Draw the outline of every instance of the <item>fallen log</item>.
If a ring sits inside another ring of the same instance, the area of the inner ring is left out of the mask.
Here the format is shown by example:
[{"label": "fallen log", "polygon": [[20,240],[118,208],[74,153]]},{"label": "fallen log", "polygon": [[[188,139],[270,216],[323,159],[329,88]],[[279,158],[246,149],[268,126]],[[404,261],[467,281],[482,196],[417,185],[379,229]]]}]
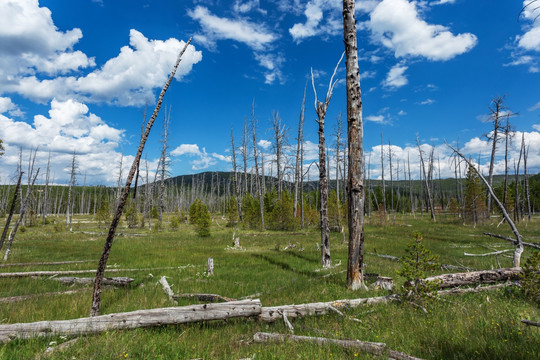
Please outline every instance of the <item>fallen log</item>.
[{"label": "fallen log", "polygon": [[0,325],[0,343],[6,343],[15,339],[25,339],[57,335],[76,336],[99,333],[111,330],[131,329],[176,324],[225,319],[239,317],[248,317],[260,315],[261,305],[260,299],[214,304],[195,305],[180,307],[161,308],[120,313],[68,320],[44,321],[29,323],[21,323]]},{"label": "fallen log", "polygon": [[8,303],[26,300],[37,297],[44,296],[52,296],[69,294],[73,294],[89,290],[88,288],[84,288],[80,289],[66,291],[56,292],[49,292],[37,294],[32,294],[16,296],[6,297],[0,298],[0,303]]},{"label": "fallen log", "polygon": [[484,283],[491,283],[512,280],[518,280],[521,273],[521,268],[503,268],[501,269],[488,270],[460,273],[444,274],[423,279],[423,281],[433,281],[438,282],[438,288],[444,288],[455,287],[465,285],[474,285]]},{"label": "fallen log", "polygon": [[[514,239],[507,237],[491,233],[484,232],[483,234],[488,236],[493,237],[511,242],[515,245],[517,244],[517,241]],[[521,243],[522,245],[538,249],[540,249],[540,244],[524,242],[522,241]]]},{"label": "fallen log", "polygon": [[[37,276],[70,275],[81,274],[96,273],[95,269],[90,270],[76,270],[54,271],[40,271],[20,272],[4,273],[0,273],[0,278],[24,277]],[[181,269],[184,267],[157,267],[155,268],[149,268],[127,269],[106,269],[107,272],[126,272],[145,271],[152,270],[175,269]]]},{"label": "fallen log", "polygon": [[477,254],[473,254],[464,252],[464,256],[476,257],[480,257],[491,256],[502,254],[504,253],[514,251],[510,249],[506,249],[508,250],[504,250],[487,253]]},{"label": "fallen log", "polygon": [[[474,269],[467,267],[448,264],[442,264],[441,263],[440,268],[444,270],[459,270],[470,271],[474,270]],[[394,261],[398,261],[398,262],[402,260],[402,258],[389,255],[385,254],[371,253],[370,251],[369,255],[377,256],[378,257],[388,259]],[[428,263],[431,264],[435,264],[433,263]]]},{"label": "fallen log", "polygon": [[46,265],[55,265],[74,264],[92,262],[96,261],[94,260],[80,260],[78,261],[68,261],[48,262],[24,263],[22,263],[0,264],[0,268],[9,267],[13,267],[17,266],[20,267],[24,266],[29,267],[27,266]]},{"label": "fallen log", "polygon": [[[51,280],[57,281],[61,283],[70,285],[77,284],[92,284],[95,279],[94,277],[90,278],[72,277],[55,277],[50,279]],[[126,277],[112,277],[108,278],[103,278],[103,285],[120,286],[128,286],[135,279]]]},{"label": "fallen log", "polygon": [[[174,293],[171,288],[167,281],[165,276],[162,276],[159,281],[163,289],[166,293],[167,294],[170,301],[173,301],[177,306],[177,304],[176,300],[173,299]],[[103,283],[104,285],[105,281],[106,278],[103,279]]]},{"label": "fallen log", "polygon": [[540,327],[540,323],[524,319],[521,319],[521,322],[527,325],[531,326]]},{"label": "fallen log", "polygon": [[[364,305],[374,305],[396,301],[401,299],[398,293],[386,296],[355,299],[346,299],[327,302],[323,302],[292,305],[285,305],[270,307],[262,307],[261,312],[259,316],[259,320],[267,322],[272,322],[282,319],[284,312],[288,318],[295,318],[303,316],[317,316],[324,315],[338,308],[348,307],[352,308]],[[437,295],[441,296],[458,294],[475,293],[494,290],[509,286],[509,284],[498,284],[496,285],[472,288],[458,288],[438,291]]]},{"label": "fallen log", "polygon": [[347,306],[352,307],[357,307],[363,305],[372,305],[399,300],[399,296],[395,294],[386,296],[355,299],[348,299],[326,302],[322,302],[293,305],[285,305],[270,307],[263,307],[259,316],[259,319],[266,322],[271,322],[282,319],[284,313],[289,318],[295,318],[303,316],[315,315],[316,316],[325,314],[332,311],[331,307],[340,308]]},{"label": "fallen log", "polygon": [[186,293],[184,294],[176,294],[172,295],[173,300],[174,299],[190,298],[194,298],[199,301],[208,302],[216,302],[220,301],[227,302],[236,301],[236,299],[234,299],[226,297],[216,294],[194,293]]},{"label": "fallen log", "polygon": [[388,348],[385,343],[368,342],[357,340],[343,340],[319,337],[297,336],[299,335],[256,332],[253,338],[254,342],[259,343],[292,341],[297,342],[305,342],[314,343],[320,345],[337,345],[346,348],[358,350],[370,354],[378,356],[387,355],[389,358],[403,360],[421,360],[420,358],[414,357],[407,354],[389,349]]}]

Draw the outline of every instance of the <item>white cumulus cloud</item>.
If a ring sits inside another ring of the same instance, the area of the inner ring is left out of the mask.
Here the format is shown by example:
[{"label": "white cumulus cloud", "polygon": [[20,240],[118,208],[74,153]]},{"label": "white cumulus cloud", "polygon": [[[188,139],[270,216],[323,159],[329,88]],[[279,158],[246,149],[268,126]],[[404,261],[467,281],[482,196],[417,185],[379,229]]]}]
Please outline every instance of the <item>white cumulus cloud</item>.
[{"label": "white cumulus cloud", "polygon": [[402,64],[395,64],[390,70],[386,78],[383,83],[384,87],[394,88],[398,88],[404,86],[408,83],[408,80],[404,74],[408,67]]},{"label": "white cumulus cloud", "polygon": [[415,2],[404,0],[383,0],[371,13],[368,26],[371,30],[373,39],[377,42],[394,51],[396,57],[418,56],[433,60],[444,61],[466,52],[473,48],[477,42],[476,36],[469,33],[454,35],[445,26],[429,24],[420,17]]}]

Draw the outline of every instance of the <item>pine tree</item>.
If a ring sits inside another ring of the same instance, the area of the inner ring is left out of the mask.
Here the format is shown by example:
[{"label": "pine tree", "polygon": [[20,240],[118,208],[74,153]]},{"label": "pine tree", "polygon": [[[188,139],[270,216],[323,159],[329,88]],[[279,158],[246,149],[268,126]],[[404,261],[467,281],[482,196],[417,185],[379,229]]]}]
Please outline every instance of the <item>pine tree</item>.
[{"label": "pine tree", "polygon": [[465,192],[464,196],[465,202],[465,215],[468,220],[472,221],[474,225],[485,217],[487,208],[486,207],[486,194],[482,187],[481,181],[476,172],[470,166],[467,172],[465,184]]}]

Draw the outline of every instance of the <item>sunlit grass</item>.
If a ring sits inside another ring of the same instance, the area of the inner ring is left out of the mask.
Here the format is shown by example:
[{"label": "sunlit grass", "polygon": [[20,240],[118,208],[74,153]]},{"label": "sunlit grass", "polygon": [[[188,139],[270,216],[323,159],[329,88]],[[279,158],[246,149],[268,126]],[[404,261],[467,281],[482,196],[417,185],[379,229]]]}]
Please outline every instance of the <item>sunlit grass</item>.
[{"label": "sunlit grass", "polygon": [[[133,272],[106,273],[106,276],[128,276],[136,279],[129,288],[104,290],[102,297],[102,314],[173,305],[156,282],[165,275],[176,293],[213,293],[236,299],[256,294],[265,306],[384,295],[387,291],[351,292],[345,288],[347,245],[339,233],[331,233],[331,251],[333,263],[342,265],[330,270],[321,270],[317,248],[319,235],[315,228],[289,233],[226,228],[220,218],[213,224],[211,238],[198,238],[191,226],[183,223],[179,230],[150,231],[146,229],[120,229],[124,235],[115,239],[108,265],[110,269],[147,269]],[[518,322],[523,318],[539,321],[538,306],[523,299],[515,288],[486,293],[447,297],[428,306],[428,314],[407,304],[389,304],[345,310],[347,314],[360,319],[361,324],[345,319],[336,314],[298,319],[293,322],[296,334],[384,342],[391,348],[424,358],[465,359],[526,359],[533,358],[540,348],[540,334],[537,329],[526,327]],[[63,353],[54,354],[57,359],[102,359],[141,358],[154,359],[201,358],[238,359],[256,355],[257,359],[326,358],[366,358],[365,354],[332,346],[322,347],[306,344],[252,344],[250,340],[256,331],[288,332],[282,322],[266,324],[251,318],[206,323],[112,332],[83,338]],[[439,256],[442,263],[485,269],[511,266],[512,260],[506,257],[465,257],[463,252],[480,253],[512,247],[510,243],[494,240],[482,235],[485,230],[510,236],[508,229],[490,223],[476,227],[464,226],[450,217],[441,217],[433,224],[427,217],[399,215],[379,225],[373,218],[366,227],[365,260],[367,272],[395,278],[397,288],[404,281],[395,275],[400,266],[397,262],[375,256],[370,253],[403,256],[414,231],[422,232],[426,247]],[[76,217],[73,233],[54,225],[31,227],[17,234],[8,263],[77,260],[93,260],[87,263],[46,266],[3,267],[0,272],[48,270],[95,269],[102,250],[105,234],[90,217]],[[0,297],[83,289],[75,294],[35,297],[23,301],[0,304],[0,322],[9,323],[87,317],[90,309],[91,287],[69,286],[44,278],[0,279]],[[0,347],[0,359],[32,359],[45,350],[51,340],[64,341],[58,338],[11,342]],[[525,236],[535,236],[540,230],[539,218],[519,226]],[[214,258],[215,274],[210,277],[206,276],[207,257]],[[231,250],[233,231],[239,238],[244,251]],[[193,304],[194,300],[180,300],[179,305]],[[297,245],[295,250],[282,250],[289,244]],[[177,267],[173,269],[154,269],[161,267]],[[92,273],[79,276],[93,277]]]}]

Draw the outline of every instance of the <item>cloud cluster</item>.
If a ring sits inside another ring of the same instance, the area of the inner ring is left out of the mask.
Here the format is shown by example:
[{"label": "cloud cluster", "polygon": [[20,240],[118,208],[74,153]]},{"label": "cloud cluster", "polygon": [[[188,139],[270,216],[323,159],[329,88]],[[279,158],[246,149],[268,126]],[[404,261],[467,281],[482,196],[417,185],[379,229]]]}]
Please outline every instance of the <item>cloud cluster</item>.
[{"label": "cloud cluster", "polygon": [[[233,18],[221,17],[211,13],[209,9],[203,6],[198,6],[193,9],[188,11],[188,15],[194,20],[198,22],[202,31],[194,36],[195,40],[209,48],[215,50],[217,46],[217,41],[224,40],[230,40],[242,43],[249,47],[254,53],[254,57],[261,67],[265,69],[264,73],[265,77],[265,83],[271,84],[277,81],[283,84],[284,78],[281,69],[284,60],[283,56],[272,53],[272,44],[278,39],[278,35],[271,31],[262,23],[256,23],[242,17]],[[248,12],[254,9],[260,10],[258,1],[250,1],[244,2],[236,1],[232,9],[237,13],[244,16]]]},{"label": "cloud cluster", "polygon": [[402,64],[404,63],[400,63],[393,66],[390,70],[384,82],[383,81],[383,86],[395,89],[404,86],[408,84],[408,80],[404,74],[408,67]]},{"label": "cloud cluster", "polygon": [[202,152],[197,144],[181,144],[169,153],[174,157],[180,157],[186,155],[195,159],[191,160],[190,163],[192,166],[192,170],[198,171],[199,170],[203,170],[208,168],[211,166],[216,165],[218,160],[224,162],[230,163],[232,157],[223,155],[216,153],[208,154],[205,148],[203,146]]},{"label": "cloud cluster", "polygon": [[523,0],[523,11],[520,18],[524,34],[516,36],[514,44],[511,47],[512,50],[510,56],[512,61],[504,65],[507,66],[518,66],[523,65],[528,66],[529,72],[534,73],[540,72],[540,66],[538,65],[540,58],[538,54],[540,51],[540,9],[538,6],[538,2],[533,0]]},{"label": "cloud cluster", "polygon": [[475,35],[469,33],[454,35],[445,26],[429,24],[420,17],[415,3],[404,0],[383,0],[370,14],[369,27],[372,33],[373,40],[394,51],[396,57],[424,57],[430,60],[439,61],[449,60],[472,49],[478,43]]},{"label": "cloud cluster", "polygon": [[[176,39],[160,40],[148,40],[142,33],[131,29],[129,36],[130,46],[121,47],[119,55],[109,60],[99,68],[82,75],[82,71],[96,66],[95,59],[74,48],[82,37],[82,31],[77,28],[67,31],[61,31],[54,25],[50,10],[45,7],[40,7],[37,0],[5,0],[0,3],[0,66],[0,94],[16,93],[37,102],[46,103],[53,99],[66,100],[72,98],[88,103],[111,103],[123,106],[140,105],[153,100],[153,91],[163,85],[176,59],[178,53],[185,43]],[[184,55],[176,76],[177,81],[191,71],[193,65],[202,60],[202,54],[190,45]]]},{"label": "cloud cluster", "polygon": [[85,104],[72,100],[61,101],[53,99],[50,104],[49,116],[35,115],[31,124],[11,118],[5,107],[0,107],[0,137],[3,141],[6,149],[5,154],[2,158],[3,165],[0,171],[1,178],[5,180],[14,172],[19,160],[19,149],[23,149],[25,153],[30,149],[38,149],[36,164],[42,167],[47,163],[47,157],[51,154],[51,165],[57,182],[61,183],[66,177],[64,168],[69,166],[73,152],[77,154],[79,161],[79,170],[81,174],[89,173],[95,182],[111,183],[115,181],[113,174],[121,155],[116,150],[124,135],[124,131],[107,125],[100,117],[90,112]]}]

